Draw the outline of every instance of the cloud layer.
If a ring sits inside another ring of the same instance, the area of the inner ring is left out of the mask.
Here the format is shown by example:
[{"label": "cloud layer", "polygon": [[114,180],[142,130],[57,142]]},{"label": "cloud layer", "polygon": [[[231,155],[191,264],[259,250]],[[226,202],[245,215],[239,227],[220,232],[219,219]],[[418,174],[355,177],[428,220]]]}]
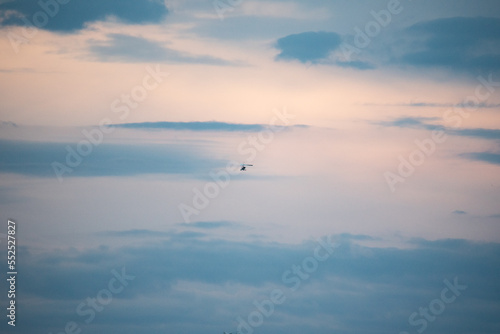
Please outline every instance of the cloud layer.
[{"label": "cloud layer", "polygon": [[[148,174],[195,174],[199,172],[204,172],[221,164],[199,153],[187,151],[185,147],[179,146],[137,144],[131,145],[104,143],[100,145],[93,145],[87,140],[83,140],[77,143],[61,143],[17,141],[0,140],[0,172],[5,173],[12,173],[44,177],[57,177],[56,169],[65,176],[72,177],[118,176]],[[57,163],[59,167],[55,168],[53,163]]]},{"label": "cloud layer", "polygon": [[[278,60],[297,60],[302,63],[325,64],[353,68],[360,70],[373,69],[380,66],[389,66],[423,68],[433,69],[438,68],[449,71],[477,75],[500,71],[500,18],[480,17],[451,17],[419,22],[394,33],[395,38],[383,40],[384,48],[379,45],[379,35],[369,37],[363,30],[358,28],[353,35],[341,35],[333,31],[307,32],[289,35],[278,39],[275,46],[280,52],[276,58]],[[378,24],[379,29],[383,28]],[[360,40],[364,41],[362,45]]]},{"label": "cloud layer", "polygon": [[[304,268],[318,246],[322,255],[329,253],[314,240],[296,245],[234,242],[217,240],[209,241],[197,238],[194,234],[188,239],[180,233],[165,234],[152,231],[121,231],[116,237],[142,239],[143,244],[114,249],[105,247],[92,249],[36,254],[26,248],[22,251],[25,268],[21,280],[24,292],[18,301],[31,321],[20,321],[18,330],[24,334],[34,329],[46,331],[64,328],[67,321],[74,321],[85,330],[101,333],[111,326],[123,333],[134,333],[137,325],[151,333],[161,333],[166,328],[190,328],[191,333],[205,333],[209,331],[236,331],[238,317],[245,319],[255,310],[254,302],[263,302],[275,288],[285,293],[285,299],[257,330],[263,333],[279,332],[300,333],[305,331],[323,333],[387,332],[414,331],[421,329],[423,316],[418,314],[419,308],[428,308],[447,286],[445,281],[462,287],[453,300],[434,320],[425,322],[429,329],[443,333],[465,333],[464,329],[481,329],[482,333],[493,331],[500,325],[497,315],[500,293],[496,279],[500,273],[500,245],[473,243],[462,240],[412,241],[408,249],[366,247],[354,240],[365,240],[367,236],[342,235],[331,238],[336,251],[314,270],[292,273],[293,266]],[[113,277],[113,270],[134,278],[87,324],[89,316],[78,314],[75,309],[89,297],[95,297]],[[414,312],[418,313],[411,324],[409,318]],[[454,296],[448,289],[446,297]],[[192,307],[193,312],[183,312]],[[36,307],[42,303],[48,307]]]}]

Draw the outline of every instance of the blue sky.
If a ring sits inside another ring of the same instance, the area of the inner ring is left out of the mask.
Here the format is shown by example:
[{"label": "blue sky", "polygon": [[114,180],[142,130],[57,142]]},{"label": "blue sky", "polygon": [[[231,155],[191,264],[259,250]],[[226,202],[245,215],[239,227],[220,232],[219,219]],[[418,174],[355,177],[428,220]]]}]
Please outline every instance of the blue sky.
[{"label": "blue sky", "polygon": [[[7,219],[17,221],[17,328],[1,322],[1,332],[36,333],[264,333],[495,333],[499,332],[500,186],[500,6],[496,0],[344,1],[242,0],[40,1],[21,0],[0,2],[0,100],[0,221],[0,244],[6,245]],[[238,170],[241,163],[253,164],[245,172]],[[0,305],[5,309],[9,300],[3,296]],[[0,287],[7,293],[7,280]]]}]

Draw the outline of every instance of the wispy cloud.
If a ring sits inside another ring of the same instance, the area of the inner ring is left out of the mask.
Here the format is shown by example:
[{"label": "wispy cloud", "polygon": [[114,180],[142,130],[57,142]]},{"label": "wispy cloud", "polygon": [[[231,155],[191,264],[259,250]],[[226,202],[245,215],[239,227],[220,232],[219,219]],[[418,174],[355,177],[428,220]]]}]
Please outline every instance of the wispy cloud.
[{"label": "wispy cloud", "polygon": [[500,140],[500,129],[471,128],[464,128],[458,129],[436,124],[431,124],[427,121],[435,121],[440,120],[440,118],[432,117],[403,117],[388,121],[377,122],[377,124],[385,126],[391,126],[405,128],[416,128],[428,130],[440,130],[444,131],[448,134],[457,136],[472,137],[493,140]]},{"label": "wispy cloud", "polygon": [[491,164],[500,165],[500,154],[498,153],[486,152],[474,152],[472,153],[465,153],[460,155],[463,157],[472,160],[486,162]]},{"label": "wispy cloud", "polygon": [[[115,124],[109,126],[114,127],[133,129],[153,129],[176,130],[203,131],[216,131],[233,132],[237,131],[250,132],[258,132],[266,129],[270,126],[261,124],[250,124],[234,123],[211,121],[206,122],[153,122],[133,123]],[[279,128],[285,129],[289,128],[290,129],[295,127],[300,128],[309,127],[306,125],[295,125],[291,126],[276,126]]]},{"label": "wispy cloud", "polygon": [[100,61],[107,62],[156,62],[179,63],[197,64],[218,65],[237,65],[237,63],[206,55],[194,55],[169,48],[158,42],[139,36],[134,36],[123,34],[107,34],[108,39],[104,41],[89,40],[89,50],[92,56]]},{"label": "wispy cloud", "polygon": [[[500,129],[468,128],[453,128],[435,124],[430,124],[429,121],[434,121],[439,120],[439,118],[431,117],[402,117],[389,121],[377,122],[378,125],[394,127],[407,128],[422,129],[431,131],[435,130],[439,131],[443,131],[447,134],[457,136],[477,138],[487,140],[491,140],[497,143],[500,141]],[[493,152],[474,152],[470,153],[463,153],[459,154],[460,157],[472,160],[486,162],[492,164],[500,164],[500,154]]]}]

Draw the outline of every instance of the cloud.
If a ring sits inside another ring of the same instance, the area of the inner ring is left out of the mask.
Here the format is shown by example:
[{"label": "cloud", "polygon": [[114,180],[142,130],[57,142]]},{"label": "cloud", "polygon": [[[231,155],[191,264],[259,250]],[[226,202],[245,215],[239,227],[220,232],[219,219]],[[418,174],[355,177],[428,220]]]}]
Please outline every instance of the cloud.
[{"label": "cloud", "polygon": [[[471,137],[488,140],[492,140],[496,142],[500,141],[500,129],[484,129],[480,128],[470,129],[459,129],[447,127],[440,125],[430,124],[426,121],[434,121],[440,119],[435,117],[402,117],[391,121],[378,122],[377,124],[384,126],[393,126],[402,128],[406,128],[442,131],[449,135],[465,137]],[[496,165],[500,165],[500,154],[488,152],[474,152],[472,153],[463,153],[458,156],[471,160],[481,161]]]},{"label": "cloud", "polygon": [[376,240],[378,239],[368,235],[362,235],[358,234],[356,235],[348,233],[343,233],[335,237],[336,240],[340,240],[346,242],[353,240],[367,241],[368,240],[373,241],[371,240]]},{"label": "cloud", "polygon": [[400,117],[390,121],[385,121],[377,122],[376,124],[388,127],[412,128],[416,129],[435,130],[446,130],[444,126],[432,124],[430,124],[426,121],[435,121],[440,119],[436,117]]},{"label": "cloud", "polygon": [[0,128],[16,128],[19,126],[16,123],[7,121],[0,121]]},{"label": "cloud", "polygon": [[[364,105],[371,106],[394,106],[417,107],[424,107],[429,108],[427,107],[446,108],[467,108],[471,107],[470,102],[469,104],[465,102],[456,104],[448,103],[423,102],[422,102],[413,102],[409,103],[389,104],[381,104],[367,103]],[[488,103],[482,102],[480,103],[474,103],[473,107],[480,109],[495,109],[500,107],[500,104],[496,103]]]},{"label": "cloud", "polygon": [[111,16],[126,24],[143,24],[158,23],[162,22],[168,13],[163,1],[149,0],[102,0],[70,1],[65,4],[59,4],[59,1],[44,1],[18,0],[1,4],[1,8],[0,15],[4,17],[0,24],[4,26],[15,25],[22,26],[26,26],[26,20],[31,24],[43,29],[59,32],[74,32],[85,28],[86,24],[98,21],[102,21]]},{"label": "cloud", "polygon": [[486,162],[491,164],[500,165],[500,154],[498,153],[484,152],[475,152],[473,153],[465,153],[461,155],[463,157],[472,160]]},{"label": "cloud", "polygon": [[449,18],[442,18],[418,23],[411,26],[404,31],[407,37],[406,44],[406,49],[399,58],[399,63],[419,67],[436,67],[474,74],[481,73],[487,73],[500,70],[500,18],[476,17],[453,17]]},{"label": "cloud", "polygon": [[[334,52],[341,50],[343,37],[334,32],[305,32],[286,36],[277,40],[275,47],[281,52],[276,56],[276,60],[297,60],[303,63],[322,64],[362,70],[376,69],[376,63],[387,63],[399,66],[409,66],[424,68],[440,68],[447,69],[461,73],[478,74],[487,74],[500,71],[500,18],[474,17],[452,17],[420,22],[400,31],[398,39],[385,42],[384,49],[382,53],[370,49],[362,50],[366,59],[335,59]],[[478,107],[489,107],[486,105]]]},{"label": "cloud", "polygon": [[[468,137],[472,137],[487,140],[492,140],[496,142],[500,141],[500,129],[468,128],[459,129],[447,127],[440,125],[430,124],[426,121],[434,121],[440,119],[433,117],[403,117],[390,121],[378,122],[377,124],[384,126],[391,126],[403,128],[407,128],[442,131],[449,135]],[[458,156],[471,160],[486,162],[497,165],[500,164],[500,154],[488,152],[475,152],[471,153],[463,153]]]},{"label": "cloud", "polygon": [[428,130],[440,130],[444,131],[448,134],[457,136],[472,137],[490,140],[500,140],[500,129],[471,128],[466,128],[458,129],[434,124],[430,124],[426,121],[432,121],[439,120],[439,118],[433,117],[402,117],[391,121],[387,121],[376,123],[385,126],[391,126],[405,128],[416,128]]},{"label": "cloud", "polygon": [[97,235],[110,237],[140,237],[138,238],[147,237],[167,237],[172,235],[172,233],[168,232],[160,231],[156,231],[144,229],[130,229],[132,230],[114,231],[109,231],[101,232],[97,233]]},{"label": "cloud", "polygon": [[438,119],[439,118],[431,117],[433,118],[425,117],[401,117],[392,121],[382,122],[381,124],[388,126],[391,126],[407,128],[427,128],[429,125],[424,122],[427,121],[433,121]]},{"label": "cloud", "polygon": [[200,222],[187,223],[183,223],[179,224],[180,226],[187,227],[192,227],[200,229],[215,229],[228,227],[230,228],[235,227],[240,225],[237,224],[232,222],[224,221],[198,221]]},{"label": "cloud", "polygon": [[460,210],[456,210],[452,212],[454,214],[461,215],[465,215],[468,213],[465,211]]},{"label": "cloud", "polygon": [[327,60],[331,52],[335,50],[340,46],[342,41],[340,35],[336,34],[338,33],[321,31],[319,32],[305,32],[297,34],[288,35],[277,40],[275,46],[280,52],[276,57],[277,60],[297,60],[303,63],[317,63],[323,60]]},{"label": "cloud", "polygon": [[[265,130],[270,127],[262,124],[253,124],[231,123],[223,122],[209,121],[207,122],[154,122],[130,123],[110,125],[111,127],[115,127],[133,129],[153,129],[176,130],[183,131],[181,130],[198,131],[217,131],[232,132],[236,131],[251,132],[257,132]],[[292,126],[275,126],[278,128],[284,129],[296,127],[303,128],[308,127],[305,125],[296,125]]]},{"label": "cloud", "polygon": [[[72,143],[35,142],[0,140],[0,173],[13,173],[43,177],[56,177],[52,164],[56,162],[67,165],[67,158],[72,162],[73,172],[63,174],[68,177],[75,176],[85,177],[98,176],[129,176],[145,174],[190,174],[203,173],[217,166],[222,163],[207,157],[202,153],[195,149],[183,146],[137,144],[133,145],[113,144],[103,143],[97,146]],[[85,156],[78,153],[81,147],[92,147],[91,152]],[[73,164],[78,161],[82,161],[75,168]]]},{"label": "cloud", "polygon": [[338,61],[334,63],[336,65],[340,67],[348,68],[352,68],[360,70],[367,70],[374,69],[377,67],[376,66],[368,62],[358,60],[352,61]]},{"label": "cloud", "polygon": [[451,133],[456,135],[463,136],[473,137],[485,139],[496,140],[500,140],[500,129],[492,129],[474,128],[470,129],[464,128],[466,129],[460,129],[452,130]]},{"label": "cloud", "polygon": [[351,68],[359,70],[368,70],[376,68],[372,63],[360,60],[334,60],[331,56],[334,51],[338,50],[342,43],[342,37],[338,34],[334,32],[327,32],[322,31],[318,32],[305,32],[286,36],[277,40],[274,47],[281,51],[275,58],[277,60],[297,60],[302,63],[317,64],[336,66],[344,68]]},{"label": "cloud", "polygon": [[[310,241],[294,245],[275,243],[252,243],[186,238],[173,234],[165,241],[154,240],[151,233],[142,233],[143,245],[114,248],[104,246],[79,250],[71,249],[43,252],[22,248],[24,272],[19,278],[24,290],[17,300],[29,318],[19,324],[19,334],[63,329],[67,321],[75,321],[84,329],[104,333],[108,327],[125,334],[137,332],[137,325],[147,332],[162,333],[167,327],[170,331],[200,334],[212,330],[236,330],[238,316],[246,319],[255,308],[254,303],[267,299],[273,289],[280,289],[286,296],[284,301],[259,329],[264,333],[300,333],[318,331],[322,333],[352,333],[369,332],[384,333],[405,331],[414,332],[419,328],[409,324],[410,315],[441,297],[441,291],[446,287],[445,280],[467,286],[436,320],[428,323],[429,329],[445,334],[459,332],[465,326],[473,331],[494,332],[500,323],[497,315],[500,298],[497,281],[500,271],[500,243],[474,243],[457,239],[429,241],[422,239],[411,240],[406,249],[368,247],[358,245],[348,239],[364,239],[368,237],[332,238],[342,240],[331,256],[308,273],[301,271],[302,280],[292,273],[293,266],[302,267],[314,253],[317,243]],[[95,298],[113,277],[112,270],[121,271],[123,267],[126,274],[136,277],[99,312],[92,323],[87,324],[84,317],[75,312],[76,307],[89,298]],[[290,288],[295,284],[281,280],[286,271],[301,282],[295,291]]]},{"label": "cloud", "polygon": [[206,236],[205,233],[190,231],[183,231],[179,232],[171,231],[160,231],[144,229],[130,229],[132,230],[114,231],[109,231],[99,232],[95,234],[98,236],[110,237],[121,238],[136,238],[140,239],[145,238],[158,238],[169,239],[174,238],[178,239],[189,238],[200,238]]},{"label": "cloud", "polygon": [[89,50],[96,59],[103,62],[158,62],[181,63],[197,64],[220,65],[236,65],[236,63],[205,55],[197,56],[167,48],[162,43],[141,37],[122,34],[107,34],[108,40],[104,41],[99,41],[93,40],[89,41]]}]

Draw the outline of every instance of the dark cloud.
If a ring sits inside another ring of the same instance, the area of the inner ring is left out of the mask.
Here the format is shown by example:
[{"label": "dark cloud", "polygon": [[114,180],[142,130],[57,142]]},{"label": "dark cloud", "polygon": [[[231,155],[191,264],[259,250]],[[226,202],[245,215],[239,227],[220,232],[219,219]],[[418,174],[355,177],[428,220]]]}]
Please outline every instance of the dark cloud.
[{"label": "dark cloud", "polygon": [[338,61],[334,63],[336,65],[340,67],[351,68],[357,69],[360,70],[366,70],[375,69],[376,67],[375,65],[368,62],[356,60],[357,61],[352,60],[354,61]]},{"label": "dark cloud", "polygon": [[[362,70],[377,69],[381,64],[407,67],[408,65],[419,68],[439,68],[446,69],[459,73],[478,75],[484,75],[500,71],[500,18],[482,17],[452,17],[420,22],[395,33],[396,38],[385,40],[383,45],[379,45],[375,42],[367,48],[362,48],[357,52],[362,52],[363,59],[350,59],[346,56],[335,59],[331,56],[334,51],[344,52],[342,40],[347,40],[345,46],[349,45],[355,49],[359,47],[352,39],[351,35],[341,36],[334,32],[307,32],[285,36],[276,42],[275,47],[281,52],[275,59],[280,60],[297,60],[303,63],[322,64]],[[482,103],[478,108],[498,107]],[[427,106],[427,104],[415,104],[412,106]],[[435,104],[431,106],[440,106]]]},{"label": "dark cloud", "polygon": [[451,17],[422,22],[416,24],[406,29],[406,38],[405,42],[406,48],[400,58],[400,63],[420,67],[437,67],[475,74],[484,74],[500,70],[500,18],[474,17]]},{"label": "dark cloud", "polygon": [[466,129],[460,129],[452,130],[451,133],[456,135],[463,136],[480,138],[494,140],[500,140],[500,129],[486,129],[480,128],[470,129],[464,128]]},{"label": "dark cloud", "polygon": [[218,65],[236,65],[236,63],[213,57],[204,55],[200,56],[193,55],[181,52],[165,47],[162,43],[141,37],[122,34],[107,34],[108,40],[102,41],[91,40],[89,43],[89,50],[94,58],[100,61],[107,62],[156,62],[201,64]]},{"label": "dark cloud", "polygon": [[498,153],[484,152],[475,152],[473,153],[465,153],[461,155],[463,157],[472,160],[486,162],[491,164],[500,165],[500,154]]},{"label": "dark cloud", "polygon": [[274,46],[281,52],[276,56],[276,60],[297,60],[302,63],[327,65],[360,70],[369,70],[377,67],[370,62],[359,60],[335,60],[331,57],[331,53],[339,48],[342,44],[342,37],[338,34],[334,32],[305,32],[286,36],[277,40]]},{"label": "dark cloud", "polygon": [[340,36],[337,33],[320,31],[321,32],[305,32],[297,34],[288,35],[277,40],[275,46],[280,52],[275,58],[279,60],[297,60],[303,63],[317,63],[328,58],[331,52],[340,47],[342,41]]},{"label": "dark cloud", "polygon": [[375,64],[387,62],[392,64],[424,68],[442,68],[458,72],[477,75],[500,71],[500,18],[474,17],[452,17],[420,22],[400,32],[395,40],[385,42],[384,51],[375,52],[372,48],[362,50],[366,59],[332,60],[330,56],[332,52],[342,49],[342,39],[340,35],[334,32],[307,32],[291,35],[279,39],[274,46],[281,52],[275,59],[282,60],[297,60],[303,63],[326,64],[363,70],[377,68]]},{"label": "dark cloud", "polygon": [[[294,292],[291,288],[292,284],[282,281],[282,274],[295,266],[303,266],[305,259],[313,255],[318,243],[311,241],[296,245],[236,242],[217,240],[210,241],[173,234],[163,241],[158,241],[149,233],[142,233],[143,245],[122,247],[114,249],[104,246],[84,250],[70,249],[42,252],[20,247],[18,257],[23,266],[23,275],[18,276],[20,291],[17,301],[23,308],[24,318],[15,329],[20,333],[62,331],[67,321],[76,321],[86,332],[103,333],[111,328],[121,333],[136,333],[139,327],[149,333],[175,332],[206,333],[207,329],[236,331],[236,317],[246,318],[255,309],[254,302],[267,299],[273,288],[281,289],[287,298],[258,329],[263,333],[331,333],[334,327],[336,333],[385,333],[405,331],[414,332],[420,327],[411,326],[408,320],[411,314],[441,298],[441,291],[446,287],[445,280],[467,286],[436,320],[428,323],[429,330],[445,334],[459,332],[494,333],[500,324],[498,317],[500,294],[497,278],[500,274],[500,245],[496,243],[476,243],[455,239],[431,241],[415,238],[406,249],[364,247],[355,240],[372,240],[367,236],[341,236],[332,238],[340,241],[332,256],[308,273]],[[135,277],[88,325],[75,311],[77,306],[107,288],[114,270],[121,272],[123,267],[126,274]],[[123,231],[124,238],[131,231]],[[100,240],[107,242],[104,234]],[[0,285],[5,290],[6,281]]]},{"label": "dark cloud", "polygon": [[[210,121],[206,122],[154,122],[134,123],[116,124],[110,126],[115,127],[134,129],[154,129],[177,130],[202,131],[215,131],[234,132],[234,131],[257,132],[265,130],[270,127],[262,124],[251,124],[231,123],[223,122]],[[308,126],[305,125],[294,125],[293,127],[304,128]],[[277,128],[286,129],[291,127],[281,126],[276,126]]]},{"label": "dark cloud", "polygon": [[155,122],[133,123],[111,125],[112,127],[116,127],[134,129],[157,129],[178,130],[201,131],[246,131],[255,132],[262,131],[265,127],[259,124],[241,124],[221,122],[210,121],[208,122]]},{"label": "dark cloud", "polygon": [[[54,162],[70,167],[73,171],[64,174],[65,177],[76,176],[127,176],[145,174],[185,174],[198,173],[202,174],[214,167],[218,166],[219,162],[207,157],[201,152],[183,146],[135,144],[131,145],[103,143],[99,145],[94,145],[83,139],[77,143],[63,143],[16,141],[0,140],[0,173],[13,173],[45,177],[56,177],[53,166]],[[90,153],[86,155],[79,153],[88,149]]]},{"label": "dark cloud", "polygon": [[73,32],[85,28],[85,24],[104,20],[109,16],[115,17],[123,23],[132,24],[140,24],[159,23],[165,18],[168,13],[163,1],[151,0],[71,0],[65,4],[61,4],[57,1],[17,0],[0,4],[0,15],[4,17],[0,24],[4,26],[13,25],[26,26],[27,22],[39,28],[59,32]]}]

